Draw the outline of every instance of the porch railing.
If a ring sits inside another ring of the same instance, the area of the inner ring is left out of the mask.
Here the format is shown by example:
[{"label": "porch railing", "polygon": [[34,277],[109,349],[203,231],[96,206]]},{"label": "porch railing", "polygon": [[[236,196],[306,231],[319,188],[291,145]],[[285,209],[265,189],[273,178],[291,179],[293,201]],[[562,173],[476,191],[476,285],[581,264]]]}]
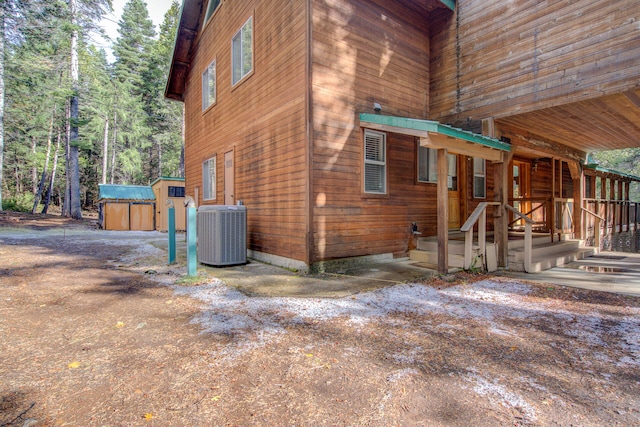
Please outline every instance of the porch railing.
[{"label": "porch railing", "polygon": [[[584,236],[588,239],[593,238],[594,242],[593,246],[598,247],[602,236],[623,231],[637,230],[640,222],[640,203],[621,200],[611,200],[591,198],[583,199],[583,212],[588,211],[593,215],[585,214],[583,225]],[[597,225],[595,215],[599,217]]]},{"label": "porch railing", "polygon": [[507,210],[511,212],[516,216],[522,219],[525,223],[524,255],[524,268],[525,272],[530,273],[531,271],[532,253],[533,241],[532,230],[532,226],[536,222],[520,212],[520,211],[508,204],[505,206]]},{"label": "porch railing", "polygon": [[479,256],[481,257],[483,269],[487,269],[486,244],[486,232],[487,228],[486,213],[487,206],[499,206],[500,202],[481,202],[475,209],[465,222],[460,228],[460,231],[465,233],[464,259],[463,268],[467,270],[471,269],[473,260],[473,239],[474,227],[477,222],[478,225],[478,236]]}]

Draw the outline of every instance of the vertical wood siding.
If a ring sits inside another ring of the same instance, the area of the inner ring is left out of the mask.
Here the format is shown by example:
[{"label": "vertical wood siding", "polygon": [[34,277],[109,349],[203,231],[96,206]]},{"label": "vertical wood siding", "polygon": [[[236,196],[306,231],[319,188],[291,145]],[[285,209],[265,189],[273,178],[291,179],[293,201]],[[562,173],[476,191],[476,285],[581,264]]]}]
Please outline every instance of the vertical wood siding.
[{"label": "vertical wood siding", "polygon": [[383,253],[406,254],[409,245],[411,221],[417,221],[422,231],[435,231],[435,184],[416,184],[416,142],[414,138],[387,134],[387,194],[382,196],[368,195],[363,193],[363,141],[357,115],[362,112],[373,112],[374,101],[382,105],[382,114],[424,118],[428,117],[429,44],[427,23],[405,9],[401,2],[353,0],[312,0],[312,88],[313,154],[312,188],[313,248],[315,261]]},{"label": "vertical wood siding", "polygon": [[449,12],[434,14],[431,35],[431,117],[442,122],[459,122],[464,120],[506,116],[625,91],[636,87],[640,72],[637,61],[640,56],[640,40],[638,34],[638,20],[640,16],[640,2],[633,0],[613,1],[591,0],[570,1],[558,0],[515,0],[509,1],[459,0],[457,4],[458,16]]},{"label": "vertical wood siding", "polygon": [[[244,202],[247,208],[249,247],[255,250],[304,261],[306,250],[306,202],[307,168],[305,94],[306,39],[305,2],[281,0],[259,1],[224,1],[199,36],[188,75],[185,94],[186,116],[186,193],[195,195],[195,187],[199,187],[199,204],[203,204],[202,197],[202,161],[217,155],[217,199],[206,203],[224,204],[224,153],[233,149],[235,158],[235,199]],[[231,39],[251,15],[253,18],[254,52],[254,71],[242,82],[231,88]],[[215,57],[217,64],[217,103],[204,113],[201,107],[201,74]]]}]

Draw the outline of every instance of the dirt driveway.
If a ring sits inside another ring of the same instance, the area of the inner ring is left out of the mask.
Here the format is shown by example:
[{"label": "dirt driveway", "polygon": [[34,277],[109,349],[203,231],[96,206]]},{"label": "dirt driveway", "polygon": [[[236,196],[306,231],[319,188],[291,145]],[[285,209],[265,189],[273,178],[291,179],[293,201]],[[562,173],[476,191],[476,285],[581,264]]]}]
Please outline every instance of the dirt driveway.
[{"label": "dirt driveway", "polygon": [[24,217],[12,220],[5,213],[0,220],[0,306],[0,426],[336,426],[561,425],[565,426],[640,425],[640,299],[502,278],[461,275],[452,283],[435,278],[425,283],[402,284],[340,298],[250,297],[210,275],[195,283],[177,283],[186,269],[165,266],[164,235],[159,233],[103,232],[73,221]]}]

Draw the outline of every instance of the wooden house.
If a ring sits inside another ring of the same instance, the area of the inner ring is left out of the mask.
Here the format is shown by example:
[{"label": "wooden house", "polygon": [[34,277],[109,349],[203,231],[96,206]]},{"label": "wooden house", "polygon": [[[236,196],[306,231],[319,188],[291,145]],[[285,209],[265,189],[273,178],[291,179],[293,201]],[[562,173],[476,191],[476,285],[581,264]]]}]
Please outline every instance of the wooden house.
[{"label": "wooden house", "polygon": [[[487,230],[494,233],[498,265],[508,266],[508,228],[543,224],[544,232],[581,238],[585,231],[587,156],[591,151],[640,146],[640,46],[637,25],[640,15],[640,3],[632,1],[602,3],[596,0],[557,2],[462,0],[302,0],[293,2],[282,0],[184,0],[165,96],[185,103],[185,140],[186,194],[194,196],[198,204],[235,204],[241,201],[247,206],[249,251],[251,257],[294,268],[324,268],[334,260],[356,257],[406,257],[417,244],[416,236],[435,236],[438,269],[445,272],[449,266],[450,230],[461,230],[469,240],[475,229],[482,253]],[[636,178],[613,174],[605,182],[621,182],[616,188],[626,188]],[[569,208],[570,230],[557,220]],[[471,242],[465,242],[465,266],[469,266]]]},{"label": "wooden house", "polygon": [[168,231],[168,210],[170,206],[174,206],[175,220],[175,229],[181,231],[186,231],[185,208],[184,203],[185,197],[184,182],[184,178],[174,177],[160,177],[154,181],[151,185],[156,200],[155,209],[155,218],[156,230],[161,231]]},{"label": "wooden house", "polygon": [[99,184],[99,200],[97,201],[99,208],[99,223],[101,228],[107,230],[128,230],[149,231],[155,229],[154,215],[155,205],[155,197],[151,187],[147,186],[127,185],[119,185]]}]

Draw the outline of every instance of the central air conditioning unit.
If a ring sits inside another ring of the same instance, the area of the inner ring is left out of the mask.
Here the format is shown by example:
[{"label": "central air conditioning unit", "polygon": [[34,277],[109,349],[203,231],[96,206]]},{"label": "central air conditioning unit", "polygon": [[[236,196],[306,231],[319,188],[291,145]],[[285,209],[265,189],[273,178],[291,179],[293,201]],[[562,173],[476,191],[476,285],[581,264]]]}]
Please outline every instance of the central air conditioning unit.
[{"label": "central air conditioning unit", "polygon": [[246,263],[247,244],[246,231],[246,207],[229,205],[200,206],[197,213],[198,261],[203,264],[222,266],[242,264]]}]

